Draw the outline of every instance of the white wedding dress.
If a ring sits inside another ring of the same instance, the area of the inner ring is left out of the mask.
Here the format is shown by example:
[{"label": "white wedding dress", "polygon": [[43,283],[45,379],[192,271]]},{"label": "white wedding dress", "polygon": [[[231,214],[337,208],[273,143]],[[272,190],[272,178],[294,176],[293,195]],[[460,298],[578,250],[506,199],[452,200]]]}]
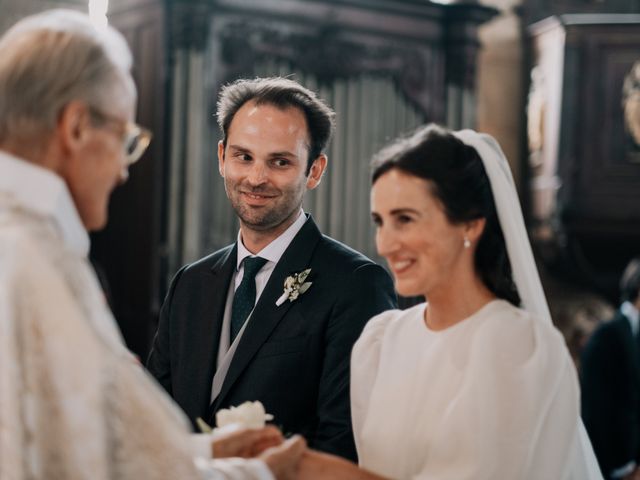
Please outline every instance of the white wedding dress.
[{"label": "white wedding dress", "polygon": [[573,364],[559,332],[550,325],[502,300],[494,300],[467,319],[443,331],[430,331],[424,323],[425,303],[404,311],[391,311],[380,314],[369,322],[353,350],[351,392],[353,427],[361,466],[383,476],[394,479],[447,480],[559,480],[567,477],[579,416],[578,384]]}]

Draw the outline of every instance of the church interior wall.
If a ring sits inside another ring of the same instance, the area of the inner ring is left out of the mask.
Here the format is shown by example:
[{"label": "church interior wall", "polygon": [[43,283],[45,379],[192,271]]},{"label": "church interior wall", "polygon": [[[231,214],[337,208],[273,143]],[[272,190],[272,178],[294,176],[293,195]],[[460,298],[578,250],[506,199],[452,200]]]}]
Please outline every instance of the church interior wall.
[{"label": "church interior wall", "polygon": [[[527,56],[527,25],[551,13],[563,13],[545,7],[548,3],[540,1],[500,0],[483,0],[483,4],[497,9],[499,14],[479,28],[480,49],[475,77],[476,87],[475,125],[478,129],[494,136],[501,144],[511,164],[526,209],[528,206],[529,161],[526,146],[527,119],[526,114],[527,95],[530,60]],[[612,305],[612,301],[583,286],[550,277],[544,281],[549,291],[552,305],[558,305],[558,317],[569,316],[573,319],[566,320],[565,336],[578,344],[584,340],[582,333],[591,331],[595,321],[607,315]],[[21,0],[0,0],[0,32],[23,16],[49,8],[62,7],[86,10],[87,1]],[[159,285],[159,292],[152,296],[151,316],[156,315],[162,295],[163,286],[172,273],[168,268],[161,278],[153,281]],[[592,12],[604,12],[603,2],[582,2],[585,10]],[[358,234],[345,233],[345,238],[362,238],[368,232],[361,226]],[[565,11],[575,11],[577,2],[565,1]],[[638,11],[640,7],[634,2],[626,11]],[[200,234],[194,229],[189,238],[198,238]],[[163,243],[158,249],[166,252],[168,245]],[[205,88],[212,88],[205,78],[202,82]],[[168,214],[164,212],[148,212],[155,216]],[[203,128],[212,128],[212,123],[203,123]],[[618,3],[610,8],[621,8],[622,2]],[[373,248],[370,241],[367,248]],[[207,151],[199,155],[209,155]]]}]

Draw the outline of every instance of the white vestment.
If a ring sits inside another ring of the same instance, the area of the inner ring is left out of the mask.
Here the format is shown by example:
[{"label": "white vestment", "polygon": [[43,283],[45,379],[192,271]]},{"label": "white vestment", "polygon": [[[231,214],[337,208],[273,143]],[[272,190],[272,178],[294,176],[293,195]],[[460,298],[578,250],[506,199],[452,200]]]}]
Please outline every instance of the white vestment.
[{"label": "white vestment", "polygon": [[185,417],[125,347],[87,257],[89,241],[64,182],[53,173],[0,152],[0,479],[95,480],[118,479],[273,479],[264,462],[256,460],[213,460],[205,457],[210,450],[206,443],[198,456]]},{"label": "white vestment", "polygon": [[394,479],[447,480],[558,480],[567,478],[579,417],[579,394],[575,369],[561,336],[555,328],[503,300],[494,300],[468,318],[442,331],[430,331],[424,323],[425,303],[404,311],[384,312],[370,321],[354,348],[352,358],[351,400],[354,432],[361,466],[383,476]]}]

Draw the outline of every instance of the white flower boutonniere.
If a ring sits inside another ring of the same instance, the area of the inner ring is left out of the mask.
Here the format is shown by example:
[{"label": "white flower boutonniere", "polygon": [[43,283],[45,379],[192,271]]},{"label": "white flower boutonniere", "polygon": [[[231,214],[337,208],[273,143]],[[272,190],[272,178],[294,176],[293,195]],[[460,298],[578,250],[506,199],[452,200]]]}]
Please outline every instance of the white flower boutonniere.
[{"label": "white flower boutonniere", "polygon": [[276,302],[276,307],[281,305],[288,299],[291,303],[307,291],[311,286],[313,282],[305,282],[312,269],[309,268],[299,273],[287,277],[284,283],[284,291],[283,293]]}]

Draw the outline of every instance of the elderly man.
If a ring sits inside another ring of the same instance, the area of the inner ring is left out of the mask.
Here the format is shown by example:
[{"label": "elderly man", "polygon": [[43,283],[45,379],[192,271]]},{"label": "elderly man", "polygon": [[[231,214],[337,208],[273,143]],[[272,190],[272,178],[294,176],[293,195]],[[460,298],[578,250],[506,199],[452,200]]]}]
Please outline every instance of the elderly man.
[{"label": "elderly man", "polygon": [[[186,419],[125,348],[87,259],[89,240],[87,230],[99,229],[106,224],[109,195],[114,187],[126,179],[128,166],[139,158],[151,138],[147,132],[133,122],[136,93],[130,73],[131,55],[122,36],[111,28],[96,30],[84,14],[57,9],[19,21],[0,41],[0,478],[95,479],[223,478],[289,478],[305,446],[298,438],[263,452],[258,459],[212,460],[212,437],[199,438],[199,443],[189,436]],[[213,443],[213,449],[219,454],[250,455],[282,441],[280,433],[272,428],[241,432]]]}]

